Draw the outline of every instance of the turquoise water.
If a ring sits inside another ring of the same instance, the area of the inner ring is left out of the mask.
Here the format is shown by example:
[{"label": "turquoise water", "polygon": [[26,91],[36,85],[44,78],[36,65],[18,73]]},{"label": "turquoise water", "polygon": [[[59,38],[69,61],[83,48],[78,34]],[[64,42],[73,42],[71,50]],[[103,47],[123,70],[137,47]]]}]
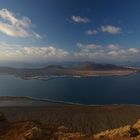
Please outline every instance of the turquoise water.
[{"label": "turquoise water", "polygon": [[24,80],[13,76],[5,75],[0,75],[0,96],[30,96],[42,98],[46,98],[55,100],[59,100],[69,102],[79,103],[86,104],[123,104],[127,103],[132,104],[140,104],[140,74],[134,74],[134,75],[119,77],[102,77],[80,78],[74,78],[70,77],[62,78],[58,78],[51,80],[46,81],[36,80]]}]

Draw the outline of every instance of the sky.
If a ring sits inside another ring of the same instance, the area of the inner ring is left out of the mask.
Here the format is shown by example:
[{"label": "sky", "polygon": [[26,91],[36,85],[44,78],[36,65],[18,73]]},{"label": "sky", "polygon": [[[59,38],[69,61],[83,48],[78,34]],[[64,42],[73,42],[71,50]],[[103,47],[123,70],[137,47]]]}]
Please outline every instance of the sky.
[{"label": "sky", "polygon": [[140,1],[138,0],[11,0],[0,0],[0,62],[8,62],[12,61],[19,62],[40,62],[67,61],[83,61],[106,62],[112,63],[131,62],[138,62],[140,59]]}]

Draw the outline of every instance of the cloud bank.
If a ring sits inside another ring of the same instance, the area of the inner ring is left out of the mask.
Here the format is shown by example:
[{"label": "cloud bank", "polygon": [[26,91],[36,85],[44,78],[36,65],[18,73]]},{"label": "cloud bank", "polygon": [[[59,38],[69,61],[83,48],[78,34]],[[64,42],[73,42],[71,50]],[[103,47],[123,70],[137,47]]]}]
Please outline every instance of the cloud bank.
[{"label": "cloud bank", "polygon": [[110,62],[114,62],[118,61],[118,62],[138,60],[140,59],[140,50],[136,48],[132,47],[130,48],[126,48],[122,47],[117,44],[110,44],[103,46],[105,45],[97,44],[93,43],[85,44],[79,42],[79,43],[76,44],[77,48],[77,51],[74,51],[70,52],[66,50],[52,46],[23,46],[16,44],[12,44],[0,43],[0,59],[3,60],[32,60],[33,62],[37,60],[37,61],[41,60],[46,61],[53,61],[51,60],[58,61],[76,61],[74,60],[80,61],[84,61],[88,60],[93,61],[98,61],[102,62],[103,61]]},{"label": "cloud bank", "polygon": [[87,44],[77,43],[77,47],[79,48],[79,51],[74,53],[74,56],[78,59],[85,60],[102,61],[106,61],[110,62],[113,61],[111,62],[119,61],[117,62],[136,60],[140,59],[140,50],[136,48],[127,48],[121,47],[117,44],[109,44],[105,46],[98,44]]},{"label": "cloud bank", "polygon": [[27,47],[16,44],[10,44],[4,43],[0,43],[0,59],[3,60],[33,60],[33,61],[37,59],[42,60],[42,59],[47,60],[47,59],[51,60],[51,59],[55,60],[60,59],[64,59],[66,56],[67,58],[68,52],[62,49],[51,46],[43,46],[45,47],[39,46],[27,46]]}]

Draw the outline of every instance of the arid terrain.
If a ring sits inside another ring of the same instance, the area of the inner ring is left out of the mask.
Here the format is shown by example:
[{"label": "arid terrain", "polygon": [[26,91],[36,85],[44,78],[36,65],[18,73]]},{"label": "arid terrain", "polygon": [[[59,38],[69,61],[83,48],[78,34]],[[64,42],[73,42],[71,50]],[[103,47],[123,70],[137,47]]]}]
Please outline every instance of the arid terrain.
[{"label": "arid terrain", "polygon": [[140,118],[140,105],[87,105],[69,104],[46,100],[37,99],[26,97],[12,97],[6,96],[0,98],[0,140],[130,140],[134,139],[139,140],[140,138],[139,134],[140,132],[140,121],[138,121]]},{"label": "arid terrain", "polygon": [[0,67],[0,74],[7,74],[12,75],[25,79],[40,79],[45,78],[47,79],[54,78],[62,76],[66,76],[83,77],[100,76],[122,76],[132,74],[139,71],[139,69],[127,67],[118,66],[110,64],[102,64],[91,63],[87,64],[82,64],[74,66],[69,66],[65,67],[60,65],[48,65],[47,67],[41,68],[20,68],[2,67]]},{"label": "arid terrain", "polygon": [[114,129],[109,129],[105,131],[97,133],[91,133],[89,134],[81,132],[73,132],[63,125],[49,124],[50,123],[46,124],[41,123],[38,121],[29,120],[23,121],[17,121],[11,122],[7,120],[7,119],[1,111],[0,113],[0,140],[140,140],[140,120],[139,120],[135,123],[131,125],[122,126],[122,127]]},{"label": "arid terrain", "polygon": [[1,97],[0,100],[0,112],[3,112],[8,120],[12,122],[14,121],[18,121],[35,120],[40,122],[44,124],[56,124],[59,126],[63,125],[73,132],[79,132],[91,134],[96,133],[110,129],[117,128],[128,124],[132,124],[136,122],[140,117],[140,106],[136,105],[87,105],[69,104],[44,100],[39,100],[26,97]]}]

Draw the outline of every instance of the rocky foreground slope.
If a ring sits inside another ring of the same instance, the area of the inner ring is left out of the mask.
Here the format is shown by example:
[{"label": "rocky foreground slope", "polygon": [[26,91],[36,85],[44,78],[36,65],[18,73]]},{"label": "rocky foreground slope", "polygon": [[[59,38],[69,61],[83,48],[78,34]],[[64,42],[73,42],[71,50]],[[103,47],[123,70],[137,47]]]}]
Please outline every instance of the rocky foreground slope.
[{"label": "rocky foreground slope", "polygon": [[47,124],[45,125],[37,121],[27,121],[13,122],[9,122],[5,117],[3,113],[0,113],[0,140],[140,140],[140,120],[136,123],[132,125],[129,125],[115,129],[105,131],[97,134],[89,135],[84,134],[80,133],[73,133],[69,131],[66,127],[62,126],[51,125]]},{"label": "rocky foreground slope", "polygon": [[63,126],[49,125],[44,125],[37,121],[31,121],[9,122],[1,112],[0,115],[0,140],[81,140],[86,137],[86,136],[80,133],[70,133],[68,129]]},{"label": "rocky foreground slope", "polygon": [[98,134],[95,134],[94,137],[95,140],[140,140],[140,120],[138,120],[135,124],[131,125],[127,125],[123,127],[117,128],[118,129],[107,130]]}]

